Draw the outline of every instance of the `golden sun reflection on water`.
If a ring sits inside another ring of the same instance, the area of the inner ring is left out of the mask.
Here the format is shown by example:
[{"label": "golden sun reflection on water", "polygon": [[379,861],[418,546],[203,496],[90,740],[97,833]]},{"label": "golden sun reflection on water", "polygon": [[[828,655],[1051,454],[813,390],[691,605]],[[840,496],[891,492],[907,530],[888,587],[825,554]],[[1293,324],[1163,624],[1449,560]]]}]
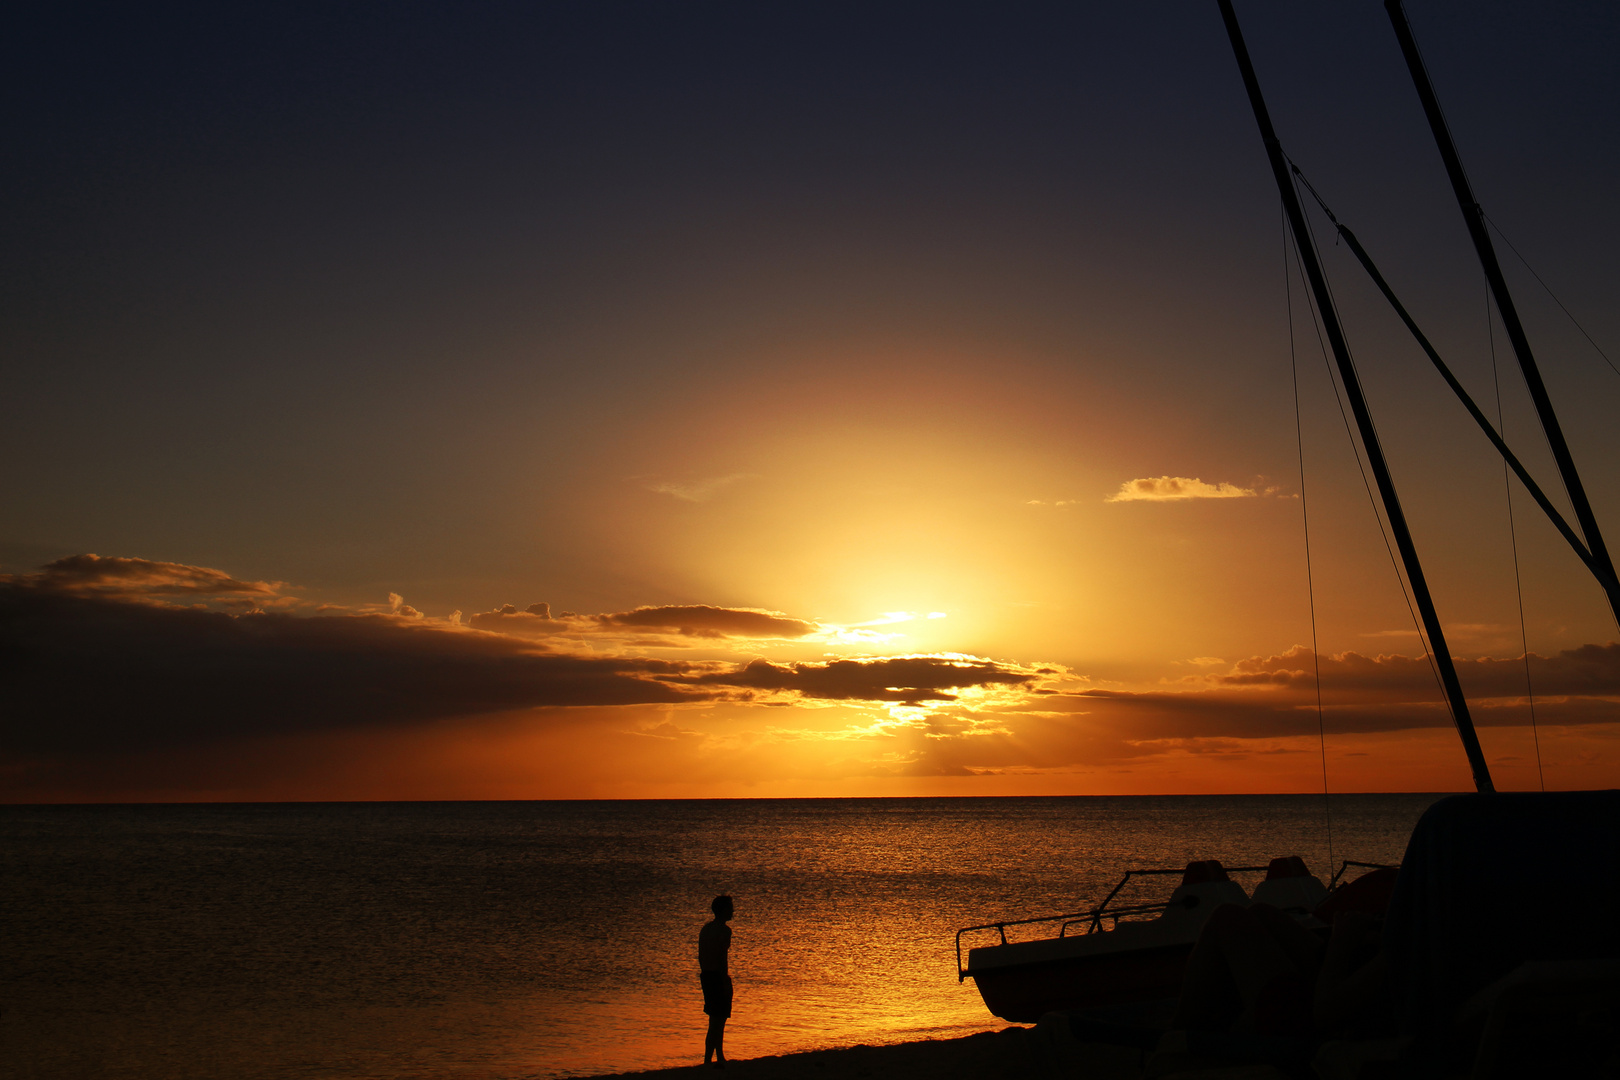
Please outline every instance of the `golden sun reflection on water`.
[{"label": "golden sun reflection on water", "polygon": [[[1321,873],[1328,866],[1320,796],[840,799],[0,808],[0,840],[18,886],[0,896],[0,944],[22,975],[0,987],[0,1036],[27,1076],[253,1080],[469,1079],[574,1077],[698,1062],[704,1029],[694,947],[712,896],[725,892],[737,900],[731,966],[737,992],[726,1047],[733,1058],[954,1035],[1003,1026],[955,975],[954,930],[973,923],[1078,910],[1101,897],[1127,866],[1173,866],[1213,856],[1236,866],[1297,853]],[[1430,796],[1344,796],[1335,827],[1339,856],[1390,862]]]}]

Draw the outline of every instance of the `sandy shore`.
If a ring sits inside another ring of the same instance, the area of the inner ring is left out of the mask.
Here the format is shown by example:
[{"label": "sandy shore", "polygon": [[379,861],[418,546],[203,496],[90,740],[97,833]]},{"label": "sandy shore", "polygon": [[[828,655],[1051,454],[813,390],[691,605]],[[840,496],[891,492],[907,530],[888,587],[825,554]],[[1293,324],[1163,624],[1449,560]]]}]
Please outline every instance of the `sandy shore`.
[{"label": "sandy shore", "polygon": [[[948,1040],[931,1040],[883,1046],[863,1046],[733,1061],[721,1072],[701,1065],[614,1075],[615,1080],[697,1080],[700,1076],[728,1080],[1117,1080],[1138,1080],[1144,1076],[1142,1055],[1132,1049],[1055,1040],[1051,1032],[1030,1028],[1015,1027]],[[1162,1073],[1194,1080],[1284,1080],[1282,1074],[1263,1065]]]},{"label": "sandy shore", "polygon": [[1012,1080],[1036,1075],[1032,1053],[1032,1030],[1017,1027],[953,1039],[811,1051],[787,1055],[729,1061],[724,1072],[696,1064],[689,1067],[620,1074],[614,1077],[641,1080],[693,1080],[700,1076],[712,1076],[719,1080],[848,1080],[871,1078],[878,1080],[904,1080],[930,1078],[982,1077],[986,1080]]}]

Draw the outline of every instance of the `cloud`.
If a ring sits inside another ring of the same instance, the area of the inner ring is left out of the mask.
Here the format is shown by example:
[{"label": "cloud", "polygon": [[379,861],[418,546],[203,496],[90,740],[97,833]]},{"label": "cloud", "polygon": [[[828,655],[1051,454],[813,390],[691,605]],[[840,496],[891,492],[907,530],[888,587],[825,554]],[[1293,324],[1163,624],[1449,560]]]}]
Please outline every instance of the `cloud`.
[{"label": "cloud", "polygon": [[106,557],[91,553],[57,559],[32,573],[0,576],[0,582],[15,587],[84,596],[97,596],[127,600],[160,600],[164,598],[224,598],[273,599],[286,587],[284,583],[238,580],[219,570],[176,563],[124,557]]},{"label": "cloud", "polygon": [[705,502],[729,487],[743,480],[751,478],[754,474],[744,473],[737,473],[691,481],[660,481],[647,483],[648,490],[661,494],[665,494],[682,501],[693,502]]},{"label": "cloud", "polygon": [[[1369,656],[1352,651],[1320,658],[1323,693],[1354,701],[1388,702],[1407,697],[1440,697],[1430,660],[1423,656],[1387,655]],[[1620,642],[1603,645],[1586,645],[1547,657],[1532,653],[1529,657],[1530,680],[1537,697],[1620,696]],[[1201,677],[1218,686],[1265,685],[1315,689],[1311,650],[1299,645],[1286,653],[1240,661],[1228,673]],[[1526,664],[1523,656],[1510,658],[1453,659],[1469,699],[1518,698],[1526,693]]]},{"label": "cloud", "polygon": [[592,615],[565,614],[554,618],[547,603],[538,603],[521,612],[512,604],[470,616],[469,625],[481,630],[530,637],[621,633],[625,630],[668,633],[682,637],[710,639],[737,638],[754,640],[803,638],[822,629],[815,623],[788,617],[782,613],[750,608],[735,608],[704,605],[645,606],[621,612]]},{"label": "cloud", "polygon": [[[119,776],[117,762],[210,760],[210,770],[273,742],[290,756],[294,746],[403,746],[437,729],[446,747],[479,724],[541,734],[585,717],[652,753],[691,754],[729,776],[945,776],[1127,767],[1147,760],[1282,755],[1317,733],[1315,655],[1301,647],[1231,663],[1200,656],[1157,687],[1100,689],[1060,668],[950,653],[783,660],[749,658],[687,660],[645,656],[646,647],[697,640],[719,643],[706,656],[726,656],[724,642],[778,641],[825,648],[827,627],[776,612],[705,605],[647,606],[599,615],[553,614],[545,604],[481,613],[470,628],[420,614],[397,595],[369,609],[217,610],[192,600],[274,598],[276,586],[184,564],[77,557],[0,581],[0,773],[14,792],[52,775]],[[1451,723],[1425,657],[1347,652],[1320,658],[1327,731],[1332,736],[1446,728]],[[1620,718],[1620,642],[1528,658],[1542,725],[1602,732]],[[1475,719],[1482,727],[1523,725],[1527,720],[1523,657],[1457,661]]]},{"label": "cloud", "polygon": [[625,612],[594,616],[599,623],[608,626],[672,630],[685,636],[763,638],[800,638],[815,632],[819,628],[813,623],[787,617],[781,613],[752,609],[692,605],[688,606],[644,606]]},{"label": "cloud", "polygon": [[397,593],[389,592],[388,597],[389,613],[397,617],[411,619],[420,619],[425,618],[424,613],[405,603],[403,597]]},{"label": "cloud", "polygon": [[[744,701],[764,703],[813,699],[883,702],[947,700],[965,686],[1028,686],[1039,673],[977,659],[952,656],[804,662],[785,666],[672,660],[597,652],[581,655],[520,637],[428,618],[391,593],[387,609],[354,612],[228,611],[150,602],[149,595],[273,595],[267,583],[241,582],[221,572],[178,564],[79,557],[0,584],[0,753],[14,761],[44,756],[94,756],[340,729],[409,727],[437,720],[527,709]],[[803,637],[816,626],[775,613],[708,606],[645,607],[608,615],[549,618],[549,610],[538,604],[528,612],[494,612],[502,619],[722,637]]]},{"label": "cloud", "polygon": [[[1049,696],[1019,707],[1053,712],[1083,712],[1099,723],[1123,722],[1132,739],[1199,738],[1273,738],[1316,733],[1315,661],[1309,648],[1296,647],[1283,654],[1244,659],[1223,674],[1189,675],[1168,689],[1142,692],[1094,689]],[[1426,656],[1345,654],[1320,658],[1324,717],[1329,733],[1367,733],[1450,727],[1451,718]],[[1620,643],[1584,646],[1547,657],[1531,654],[1530,669],[1541,723],[1572,726],[1620,721]],[[1524,658],[1455,660],[1477,726],[1517,725],[1526,723]]]},{"label": "cloud", "polygon": [[[1263,493],[1251,488],[1244,488],[1225,482],[1210,484],[1196,478],[1161,476],[1129,480],[1122,484],[1118,492],[1106,498],[1105,502],[1142,501],[1174,501],[1195,499],[1256,497]],[[1267,494],[1276,489],[1267,489]]]},{"label": "cloud", "polygon": [[549,653],[521,640],[454,629],[442,623],[383,615],[299,615],[272,611],[239,614],[0,586],[0,749],[15,754],[88,754],[234,739],[259,734],[414,723],[518,708],[697,701],[701,696],[664,681],[691,668],[650,658],[581,656]]},{"label": "cloud", "polygon": [[628,732],[636,736],[667,740],[675,740],[692,739],[701,740],[707,737],[701,732],[683,729],[671,721],[667,720],[655,725],[646,725]]},{"label": "cloud", "polygon": [[771,691],[796,693],[808,698],[913,703],[956,700],[956,695],[948,691],[973,687],[1029,687],[1050,670],[1023,668],[982,659],[951,656],[910,656],[902,657],[780,664],[757,658],[739,670],[702,676],[696,681]]},{"label": "cloud", "polygon": [[549,603],[531,604],[527,609],[519,610],[515,605],[507,604],[491,611],[476,613],[470,617],[467,624],[476,629],[497,633],[528,637],[540,637],[584,632],[585,628],[576,621],[577,617],[569,613],[562,617],[553,617]]}]

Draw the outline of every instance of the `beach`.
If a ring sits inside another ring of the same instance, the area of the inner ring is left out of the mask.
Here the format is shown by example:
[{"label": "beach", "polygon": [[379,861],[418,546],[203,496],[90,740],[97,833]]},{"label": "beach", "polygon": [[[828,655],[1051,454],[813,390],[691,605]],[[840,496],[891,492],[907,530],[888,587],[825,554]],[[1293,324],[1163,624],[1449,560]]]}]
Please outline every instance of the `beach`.
[{"label": "beach", "polygon": [[968,1077],[997,1080],[1049,1075],[1040,1058],[1039,1035],[1032,1028],[1010,1027],[997,1032],[985,1032],[953,1039],[935,1039],[888,1045],[865,1045],[729,1061],[723,1072],[698,1065],[636,1073],[613,1074],[614,1079],[635,1077],[639,1080],[674,1080],[678,1077],[692,1077],[695,1070],[735,1080],[838,1080],[880,1077],[889,1080]]},{"label": "beach", "polygon": [[1027,1078],[1129,1080],[1147,1076],[1195,1080],[1282,1080],[1284,1074],[1267,1065],[1207,1066],[1161,1061],[1167,1071],[1147,1068],[1143,1054],[1134,1049],[1095,1043],[1078,1043],[1056,1028],[1045,1025],[1036,1028],[1014,1027],[952,1039],[940,1039],[876,1046],[866,1045],[729,1061],[723,1073],[695,1063],[691,1066],[603,1076],[592,1080],[675,1080],[713,1074],[733,1080],[1020,1080]]}]

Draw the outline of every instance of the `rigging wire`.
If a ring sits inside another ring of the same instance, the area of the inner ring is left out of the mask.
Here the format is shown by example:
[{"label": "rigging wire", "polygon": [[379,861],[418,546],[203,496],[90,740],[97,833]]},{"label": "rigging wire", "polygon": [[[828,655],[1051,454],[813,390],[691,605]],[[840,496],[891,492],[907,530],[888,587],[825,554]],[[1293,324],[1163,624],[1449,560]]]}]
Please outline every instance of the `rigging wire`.
[{"label": "rigging wire", "polygon": [[1486,222],[1497,234],[1547,293],[1615,374],[1620,375],[1620,368],[1597,343],[1537,272],[1497,224],[1481,207],[1479,212]]},{"label": "rigging wire", "polygon": [[[1504,460],[1504,481],[1510,538],[1515,574],[1515,581],[1528,702],[1541,791],[1546,791],[1544,769],[1540,748],[1533,686],[1528,648],[1522,588],[1522,579],[1517,545],[1511,477]],[[1502,398],[1494,334],[1493,299],[1487,287],[1485,313],[1496,400],[1498,430],[1504,429]]]},{"label": "rigging wire", "polygon": [[[1390,562],[1431,673],[1455,727],[1460,727],[1445,690],[1434,656],[1434,649],[1426,636],[1414,606],[1414,602],[1394,551],[1383,515],[1379,512],[1377,499],[1373,492],[1361,451],[1355,440],[1338,383],[1333,374],[1319,316],[1312,303],[1311,311],[1320,351],[1335,397],[1344,427],[1353,452],[1374,517],[1379,527]],[[1313,229],[1307,214],[1305,220],[1309,234],[1303,241],[1310,243],[1313,249],[1317,248]],[[1331,304],[1337,305],[1332,295],[1331,284],[1326,282]],[[1295,237],[1296,244],[1303,239]],[[1303,267],[1300,271],[1303,280]]]},{"label": "rigging wire", "polygon": [[1314,584],[1311,553],[1299,388],[1298,367],[1289,260],[1289,232],[1285,209],[1283,215],[1283,272],[1287,313],[1300,490],[1313,660],[1315,679],[1316,703],[1328,853],[1328,864],[1330,871],[1336,863],[1333,839],[1333,826],[1325,742],[1325,722],[1323,705],[1317,623],[1314,599]]},{"label": "rigging wire", "polygon": [[[1501,409],[1498,409],[1498,423],[1494,427],[1484,416],[1417,327],[1348,228],[1343,225],[1300,167],[1284,155],[1296,180],[1310,192],[1322,212],[1335,227],[1339,238],[1347,239],[1356,256],[1425,351],[1436,368],[1501,455],[1505,463],[1519,479],[1533,499],[1568,542],[1581,560],[1593,573],[1610,598],[1611,616],[1620,627],[1620,602],[1615,599],[1615,586],[1610,584],[1611,575],[1593,559],[1582,537],[1577,536],[1509,448],[1497,430],[1501,425]],[[1543,429],[1542,434],[1550,451],[1557,455],[1548,432]],[[1584,330],[1565,307],[1565,313],[1584,335]],[[1600,356],[1607,357],[1591,338],[1586,336]],[[1514,254],[1524,261],[1522,254],[1514,248]],[[1525,262],[1526,268],[1534,275],[1534,268]],[[1512,247],[1511,242],[1504,234],[1501,238]],[[1558,300],[1548,287],[1549,295]]]}]

